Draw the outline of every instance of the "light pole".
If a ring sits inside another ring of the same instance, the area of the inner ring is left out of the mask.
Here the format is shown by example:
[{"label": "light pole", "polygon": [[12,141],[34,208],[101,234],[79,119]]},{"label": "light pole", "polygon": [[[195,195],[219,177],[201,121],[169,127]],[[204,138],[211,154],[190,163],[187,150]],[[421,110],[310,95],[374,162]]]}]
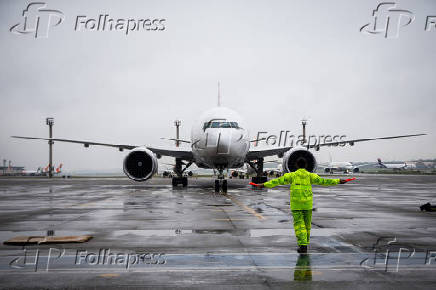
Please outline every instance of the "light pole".
[{"label": "light pole", "polygon": [[50,140],[48,141],[49,147],[49,178],[52,178],[53,174],[52,151],[53,141],[51,140],[53,136],[52,135],[52,128],[54,124],[54,118],[48,117],[50,118],[46,118],[46,123],[49,127],[49,138]]},{"label": "light pole", "polygon": [[176,147],[179,147],[180,142],[179,139],[179,128],[181,124],[181,121],[179,120],[175,120],[174,123],[176,127]]},{"label": "light pole", "polygon": [[307,121],[306,119],[302,119],[301,121],[303,132],[302,131],[303,137],[303,144],[305,144],[307,140],[306,139],[306,129]]}]

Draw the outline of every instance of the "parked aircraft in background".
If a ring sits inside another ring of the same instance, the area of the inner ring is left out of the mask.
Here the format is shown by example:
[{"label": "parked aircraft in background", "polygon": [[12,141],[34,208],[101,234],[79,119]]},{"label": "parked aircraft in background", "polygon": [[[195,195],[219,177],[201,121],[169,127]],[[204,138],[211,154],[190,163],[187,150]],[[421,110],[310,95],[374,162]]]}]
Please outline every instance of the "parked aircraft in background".
[{"label": "parked aircraft in background", "polygon": [[23,170],[21,173],[21,175],[26,176],[38,176],[42,175],[42,170],[40,166],[37,170]]},{"label": "parked aircraft in background", "polygon": [[358,166],[354,166],[351,162],[331,162],[327,163],[318,165],[322,168],[324,168],[324,172],[327,173],[332,173],[332,175],[335,171],[339,172],[348,173],[352,172],[355,173],[359,172],[359,168]]},{"label": "parked aircraft in background", "polygon": [[229,177],[232,178],[241,178],[239,179],[249,178],[249,175],[253,174],[256,172],[247,164],[245,164],[242,168],[230,169],[230,172]]},{"label": "parked aircraft in background", "polygon": [[[49,165],[47,165],[47,166],[43,168],[39,166],[37,170],[26,170],[22,171],[20,175],[25,176],[44,176],[48,175],[49,169]],[[53,174],[59,174],[62,172],[62,168],[63,164],[61,162],[60,165],[56,168],[54,170]]]},{"label": "parked aircraft in background", "polygon": [[412,163],[400,162],[402,163],[383,163],[380,157],[376,160],[378,161],[377,167],[382,168],[397,170],[415,169],[416,167],[416,165]]}]

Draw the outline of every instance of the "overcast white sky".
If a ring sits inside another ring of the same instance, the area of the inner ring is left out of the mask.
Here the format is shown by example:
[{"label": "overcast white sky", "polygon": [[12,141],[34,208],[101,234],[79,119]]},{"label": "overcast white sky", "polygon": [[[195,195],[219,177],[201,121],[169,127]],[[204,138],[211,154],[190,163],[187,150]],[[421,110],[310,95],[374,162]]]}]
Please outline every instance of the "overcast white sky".
[{"label": "overcast white sky", "polygon": [[[44,142],[10,139],[10,135],[49,136],[44,117],[55,117],[54,137],[130,144],[161,145],[160,137],[174,137],[173,120],[182,119],[182,137],[189,138],[191,124],[200,113],[216,104],[217,80],[221,81],[223,104],[239,112],[246,120],[253,138],[258,130],[278,134],[281,129],[300,134],[299,120],[304,116],[310,119],[308,130],[312,134],[344,134],[350,137],[373,137],[424,132],[430,135],[408,140],[379,141],[330,150],[335,161],[373,161],[378,157],[387,160],[406,160],[436,157],[436,108],[435,103],[436,31],[424,31],[427,16],[436,14],[436,1],[396,1],[398,8],[413,11],[416,20],[402,28],[398,39],[386,39],[379,35],[367,35],[359,32],[360,27],[372,20],[372,12],[380,1],[161,1],[92,1],[92,5],[87,1],[46,1],[48,8],[62,11],[65,16],[64,22],[50,30],[48,39],[36,39],[31,35],[17,35],[9,31],[11,26],[22,21],[22,12],[30,1],[0,1],[0,157],[31,169],[47,164],[49,146]],[[110,148],[94,147],[87,149],[75,144],[55,143],[55,163],[63,162],[67,170],[121,168],[125,153]],[[73,31],[76,15],[98,18],[99,14],[108,14],[113,18],[166,18],[164,31],[137,31],[127,35],[117,31]],[[322,150],[319,161],[327,161],[329,150]]]}]

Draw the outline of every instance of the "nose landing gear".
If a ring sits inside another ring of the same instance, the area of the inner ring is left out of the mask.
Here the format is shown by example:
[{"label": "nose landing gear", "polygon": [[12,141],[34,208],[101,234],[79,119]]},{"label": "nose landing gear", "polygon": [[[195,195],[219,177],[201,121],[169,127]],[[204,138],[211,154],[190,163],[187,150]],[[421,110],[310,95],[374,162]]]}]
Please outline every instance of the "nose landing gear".
[{"label": "nose landing gear", "polygon": [[223,169],[218,169],[219,173],[218,175],[218,179],[215,180],[215,192],[219,192],[221,191],[223,193],[227,193],[227,181],[228,180],[224,179]]},{"label": "nose landing gear", "polygon": [[220,192],[227,193],[227,180],[223,179],[216,179],[215,182],[215,192]]}]

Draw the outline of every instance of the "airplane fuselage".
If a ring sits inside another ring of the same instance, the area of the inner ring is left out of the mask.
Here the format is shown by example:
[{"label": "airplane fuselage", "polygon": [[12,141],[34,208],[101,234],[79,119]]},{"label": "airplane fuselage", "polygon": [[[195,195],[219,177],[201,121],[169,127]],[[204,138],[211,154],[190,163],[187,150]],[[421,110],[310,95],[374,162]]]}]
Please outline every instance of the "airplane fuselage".
[{"label": "airplane fuselage", "polygon": [[349,170],[353,170],[354,166],[349,162],[331,162],[328,167],[329,168],[333,170],[342,171]]},{"label": "airplane fuselage", "polygon": [[217,107],[207,111],[202,114],[192,128],[191,135],[192,152],[197,166],[203,168],[223,169],[230,168],[239,168],[244,165],[244,161],[250,145],[249,134],[241,117],[235,111],[222,107]]},{"label": "airplane fuselage", "polygon": [[407,168],[407,164],[406,163],[402,163],[388,164],[384,163],[380,165],[381,168],[394,169],[403,169]]}]

